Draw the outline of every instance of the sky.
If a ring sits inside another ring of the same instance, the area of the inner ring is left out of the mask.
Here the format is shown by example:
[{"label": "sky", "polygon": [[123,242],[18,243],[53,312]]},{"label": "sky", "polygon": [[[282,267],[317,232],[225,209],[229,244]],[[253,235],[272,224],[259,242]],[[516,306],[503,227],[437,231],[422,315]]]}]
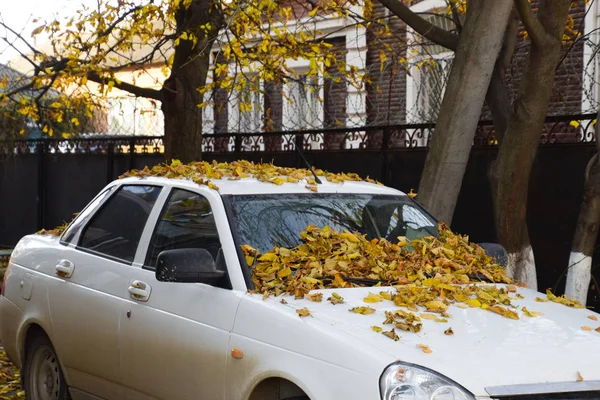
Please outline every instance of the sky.
[{"label": "sky", "polygon": [[[63,16],[71,15],[84,3],[88,5],[95,4],[96,0],[0,0],[0,17],[8,26],[17,31],[23,31],[22,35],[27,39],[31,39],[31,32],[40,24],[31,22],[34,18],[39,17],[47,19],[51,18],[56,14]],[[16,51],[12,49],[0,38],[0,63],[6,63],[18,55]],[[0,28],[0,37],[6,37],[7,32],[2,28]],[[18,47],[24,52],[28,48],[21,43]],[[39,36],[38,41],[44,39]],[[8,37],[11,40],[15,37]]]}]

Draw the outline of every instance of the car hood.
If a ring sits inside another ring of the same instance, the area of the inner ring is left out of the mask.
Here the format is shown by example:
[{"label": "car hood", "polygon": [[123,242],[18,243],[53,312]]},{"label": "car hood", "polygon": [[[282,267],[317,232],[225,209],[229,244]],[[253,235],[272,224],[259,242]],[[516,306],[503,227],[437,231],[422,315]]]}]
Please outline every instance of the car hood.
[{"label": "car hood", "polygon": [[[532,290],[521,288],[516,289],[525,298],[512,301],[518,308],[519,320],[513,320],[479,308],[463,308],[453,305],[448,308],[449,317],[447,324],[424,319],[422,330],[416,334],[395,329],[401,340],[395,341],[373,330],[372,326],[382,327],[386,332],[392,325],[383,325],[385,311],[399,309],[387,300],[379,303],[367,304],[363,300],[369,293],[384,290],[396,291],[392,288],[354,288],[315,291],[323,293],[323,302],[317,302],[285,296],[286,306],[296,309],[308,308],[311,316],[306,319],[314,318],[334,330],[336,335],[343,334],[354,338],[358,346],[369,346],[380,351],[385,364],[397,360],[420,365],[436,371],[452,379],[477,395],[487,395],[485,388],[500,385],[539,384],[555,382],[576,382],[580,375],[585,381],[600,380],[600,363],[596,357],[600,352],[600,332],[594,330],[600,326],[600,322],[589,318],[591,316],[600,318],[597,314],[585,309],[575,309],[553,302],[537,302],[536,297],[546,299],[545,295]],[[355,306],[369,306],[376,309],[375,313],[366,316],[348,311]],[[344,303],[335,305],[326,300],[334,290],[344,298]],[[526,317],[521,310],[523,306],[530,311],[541,312],[542,316]],[[424,353],[418,344],[428,345],[432,353]],[[454,335],[447,335],[443,332],[451,327]],[[271,298],[267,301],[280,303],[280,298]]]}]

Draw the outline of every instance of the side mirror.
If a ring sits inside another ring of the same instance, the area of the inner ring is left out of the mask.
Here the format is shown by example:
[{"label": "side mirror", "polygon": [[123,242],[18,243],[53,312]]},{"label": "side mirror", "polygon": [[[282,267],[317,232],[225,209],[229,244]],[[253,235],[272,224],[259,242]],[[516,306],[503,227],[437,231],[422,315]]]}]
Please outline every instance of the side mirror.
[{"label": "side mirror", "polygon": [[206,249],[192,248],[183,248],[163,251],[158,255],[155,276],[158,281],[167,282],[192,282],[199,283],[214,284],[225,276],[225,272],[217,269],[215,262],[212,256]]},{"label": "side mirror", "polygon": [[508,257],[506,249],[502,245],[495,243],[478,243],[478,245],[484,249],[489,256],[495,258],[497,264],[505,268],[508,263]]}]

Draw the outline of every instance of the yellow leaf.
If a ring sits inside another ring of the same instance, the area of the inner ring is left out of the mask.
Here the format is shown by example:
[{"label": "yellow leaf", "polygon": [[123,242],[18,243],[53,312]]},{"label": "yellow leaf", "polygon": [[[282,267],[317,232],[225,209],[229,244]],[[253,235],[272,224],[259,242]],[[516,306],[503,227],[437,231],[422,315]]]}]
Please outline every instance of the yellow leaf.
[{"label": "yellow leaf", "polygon": [[301,309],[297,309],[296,311],[299,316],[302,317],[310,316],[311,315],[309,310],[305,307]]},{"label": "yellow leaf", "polygon": [[585,331],[591,331],[592,329],[591,327],[587,326],[582,326],[582,327],[581,329]]},{"label": "yellow leaf", "polygon": [[372,330],[379,333],[380,331],[381,333],[383,329],[381,327],[377,326],[371,326]]},{"label": "yellow leaf", "polygon": [[424,353],[428,353],[426,354],[432,353],[432,350],[427,345],[423,344],[418,344],[417,347],[421,349]]},{"label": "yellow leaf", "polygon": [[289,267],[285,267],[285,268],[279,271],[278,272],[277,274],[279,278],[283,278],[288,276],[291,275],[292,271]]},{"label": "yellow leaf", "polygon": [[394,328],[393,328],[389,331],[382,332],[382,334],[395,341],[397,341],[400,339],[398,335],[395,332]]},{"label": "yellow leaf", "polygon": [[368,296],[363,299],[364,302],[369,303],[377,303],[382,301],[383,299],[384,298],[376,294],[369,292]]},{"label": "yellow leaf", "polygon": [[577,381],[580,382],[584,380],[584,379],[579,371],[577,371]]},{"label": "yellow leaf", "polygon": [[588,317],[588,318],[594,321],[598,321],[598,319],[595,315],[591,315],[589,316]]},{"label": "yellow leaf", "polygon": [[334,292],[332,294],[327,300],[331,302],[333,305],[340,304],[344,303],[344,299],[338,293]]},{"label": "yellow leaf", "polygon": [[361,307],[355,307],[350,309],[349,311],[356,313],[365,315],[374,313],[376,310],[372,308],[365,306]]},{"label": "yellow leaf", "polygon": [[321,293],[315,293],[313,294],[306,294],[306,297],[310,299],[313,302],[321,302],[322,300],[323,294]]}]

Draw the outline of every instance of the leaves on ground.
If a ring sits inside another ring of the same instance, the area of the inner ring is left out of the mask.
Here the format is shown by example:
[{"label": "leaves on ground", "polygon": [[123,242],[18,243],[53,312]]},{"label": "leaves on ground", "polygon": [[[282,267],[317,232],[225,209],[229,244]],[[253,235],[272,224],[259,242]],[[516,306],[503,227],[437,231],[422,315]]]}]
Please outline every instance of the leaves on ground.
[{"label": "leaves on ground", "polygon": [[4,350],[0,346],[0,400],[21,400],[25,399],[25,394],[20,384],[20,372],[8,359]]}]

